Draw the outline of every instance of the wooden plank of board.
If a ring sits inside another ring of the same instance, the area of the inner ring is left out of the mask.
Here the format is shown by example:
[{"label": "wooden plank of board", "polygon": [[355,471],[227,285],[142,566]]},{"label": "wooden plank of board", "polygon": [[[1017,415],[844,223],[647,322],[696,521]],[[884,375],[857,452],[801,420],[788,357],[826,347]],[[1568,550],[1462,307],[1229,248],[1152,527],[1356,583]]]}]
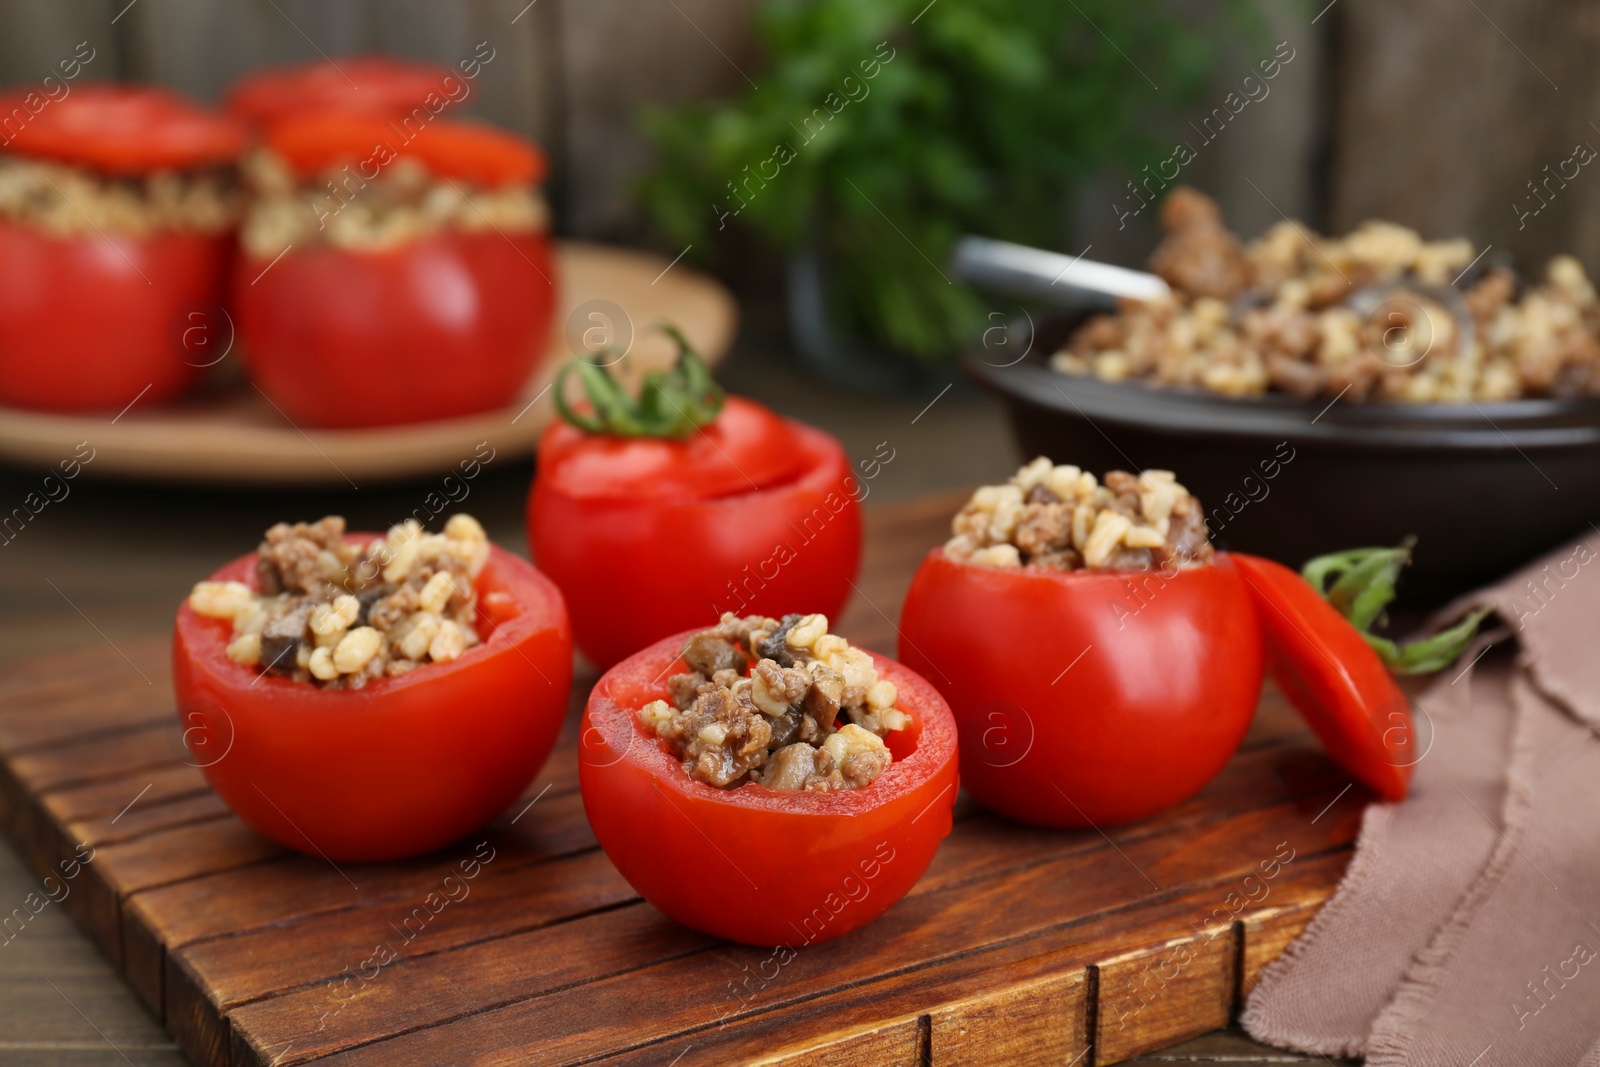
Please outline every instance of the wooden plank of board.
[{"label": "wooden plank of board", "polygon": [[[367,865],[368,892],[355,888],[338,867],[285,851],[278,860],[238,870],[216,869],[145,891],[131,893],[123,906],[123,948],[129,982],[152,1010],[161,1014],[168,950],[210,937],[239,938],[248,931],[268,927],[281,931],[287,922],[346,912],[362,904],[424,894],[436,885],[440,875],[414,863]],[[482,835],[500,854],[497,872],[595,847],[576,792],[576,717],[570,715],[548,764],[504,817]],[[537,815],[522,822],[522,816],[537,809]]]},{"label": "wooden plank of board", "polygon": [[[8,666],[0,680],[0,722],[25,721],[36,718],[36,708],[49,705],[57,697],[80,697],[87,691],[97,691],[103,696],[114,696],[114,686],[106,684],[125,682],[129,664],[114,649],[104,646],[90,646],[85,648],[45,655]],[[146,671],[154,687],[165,678],[170,683],[168,667],[170,644],[166,637],[124,641],[119,646],[131,660],[147,664],[162,673],[158,676]],[[116,714],[91,703],[85,709],[95,726]],[[0,734],[0,750],[11,752],[14,741],[11,734]]]},{"label": "wooden plank of board", "polygon": [[[0,85],[37,91],[42,96],[58,99],[82,82],[116,80],[121,72],[116,21],[127,0],[85,0],[67,5],[49,0],[17,0],[7,5],[5,33],[0,34]],[[68,73],[76,73],[76,77],[63,80]],[[7,137],[16,135],[14,131],[6,131]]]},{"label": "wooden plank of board", "polygon": [[[872,980],[1008,941],[1027,939],[1090,916],[1130,911],[1193,886],[1211,887],[1220,901],[1288,837],[1297,854],[1309,855],[1349,845],[1355,829],[1349,818],[1310,822],[1293,803],[1248,812],[1211,823],[1199,834],[1157,835],[1039,863],[994,877],[909,896],[883,918],[846,938],[808,946],[789,964],[779,1006],[851,983]],[[575,1063],[613,1051],[620,1043],[662,1039],[711,1024],[729,1000],[729,977],[765,958],[769,951],[732,945],[529,998],[511,981],[503,991],[517,999],[461,1015],[443,1024],[376,1041],[331,1057],[332,1064],[429,1063],[472,1035],[498,1030],[514,1035],[517,1054]],[[294,1063],[298,1053],[264,1052],[307,1039],[300,1010],[279,1016],[284,1007],[270,1000],[233,1011],[235,1061]],[[429,956],[396,966],[388,981],[443,965],[441,956]]]},{"label": "wooden plank of board", "polygon": [[[163,915],[204,916],[209,933],[180,945],[168,930],[168,949],[182,965],[169,964],[166,982],[169,997],[181,996],[186,1004],[206,997],[220,1014],[242,1003],[313,982],[339,980],[341,968],[370,955],[374,944],[391,941],[388,953],[401,960],[423,951],[433,953],[493,936],[493,930],[516,930],[517,915],[486,914],[483,922],[432,930],[426,940],[393,942],[385,927],[416,900],[397,900],[389,915],[353,922],[342,909],[311,917],[254,913],[248,918],[229,907],[229,901],[198,894],[205,881],[183,883],[164,892]],[[1065,834],[1026,827],[980,813],[962,821],[916,889],[921,892],[991,877],[1067,853],[1107,848],[1105,840],[1095,833]],[[1117,836],[1124,842],[1154,833],[1189,834],[1194,823],[1232,811],[1247,811],[1269,800],[1326,802],[1327,783],[1283,779],[1272,772],[1278,753],[1253,753],[1236,762],[1202,796]],[[546,893],[550,872],[513,865],[489,871],[478,887],[504,896],[537,898]],[[168,1013],[175,1032],[198,1061],[212,1031],[195,1011],[185,1008],[181,1020]],[[328,900],[349,905],[349,887],[330,874],[318,880]],[[331,1041],[362,1013],[350,1012],[337,1023],[320,1026],[322,1039]],[[542,822],[559,825],[559,811],[543,810]],[[434,886],[409,886],[413,899]],[[504,878],[513,882],[510,890],[492,888]],[[633,897],[623,889],[624,896],[603,902],[608,906]],[[268,872],[254,869],[246,875],[258,880]],[[413,1019],[427,1015],[429,1008],[413,1009]],[[204,1032],[199,1038],[184,1033],[193,1026]],[[133,910],[143,910],[143,896],[134,900]]]},{"label": "wooden plank of board", "polygon": [[[1130,942],[1167,940],[1177,947],[1215,940],[1236,949],[1243,938],[1248,955],[1249,927],[1236,922],[1201,921],[1215,903],[1212,892],[1205,890],[1181,895],[1142,910],[1136,920],[1117,913],[1037,938],[954,959],[881,983],[865,983],[765,1014],[737,1028],[712,1027],[665,1042],[650,1044],[597,1061],[603,1067],[657,1067],[681,1055],[676,1067],[702,1067],[735,1062],[873,1064],[878,1042],[867,1036],[875,1026],[922,1014],[927,1019],[925,1053],[916,1063],[943,1066],[994,1063],[1069,1065],[1086,1061],[1090,1035],[1101,1015],[1100,962],[1122,955]],[[1286,911],[1299,908],[1309,915],[1325,898],[1345,859],[1337,855],[1307,859],[1282,873],[1269,894]],[[1096,1048],[1095,1063],[1114,1062]],[[1203,1032],[1198,1018],[1188,1036]]]}]

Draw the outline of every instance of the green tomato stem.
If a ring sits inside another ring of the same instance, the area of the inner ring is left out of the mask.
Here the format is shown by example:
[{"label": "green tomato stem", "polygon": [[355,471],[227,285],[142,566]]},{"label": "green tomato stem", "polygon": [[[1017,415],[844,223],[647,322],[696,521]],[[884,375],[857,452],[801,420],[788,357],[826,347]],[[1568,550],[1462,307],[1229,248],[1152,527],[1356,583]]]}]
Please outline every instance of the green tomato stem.
[{"label": "green tomato stem", "polygon": [[1491,612],[1488,608],[1479,609],[1439,634],[1403,645],[1369,632],[1373,625],[1384,621],[1387,605],[1395,599],[1397,582],[1404,567],[1410,562],[1415,539],[1410,538],[1395,548],[1362,548],[1316,557],[1302,566],[1302,576],[1357,629],[1390,670],[1403,674],[1433,673],[1453,663],[1471,643],[1483,619]]},{"label": "green tomato stem", "polygon": [[[677,343],[680,352],[671,370],[647,372],[637,397],[631,397],[605,367],[576,357],[559,370],[553,385],[555,408],[562,419],[590,434],[626,437],[650,437],[682,439],[716,419],[727,397],[683,333],[675,325],[663,324],[660,328]],[[583,413],[573,408],[567,400],[567,381],[575,373],[592,410]]]}]

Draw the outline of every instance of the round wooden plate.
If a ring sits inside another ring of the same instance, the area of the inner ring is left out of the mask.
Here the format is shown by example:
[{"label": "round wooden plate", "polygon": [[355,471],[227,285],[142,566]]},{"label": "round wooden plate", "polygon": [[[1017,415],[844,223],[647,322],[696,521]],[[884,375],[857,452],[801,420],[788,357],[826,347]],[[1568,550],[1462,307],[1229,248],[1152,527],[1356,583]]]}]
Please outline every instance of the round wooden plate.
[{"label": "round wooden plate", "polygon": [[719,361],[731,344],[738,319],[734,299],[719,283],[687,267],[650,254],[580,242],[561,242],[558,247],[560,298],[547,357],[514,404],[501,411],[429,423],[368,430],[319,430],[297,427],[243,377],[236,353],[223,357],[199,391],[175,403],[142,407],[136,398],[118,415],[66,416],[0,407],[0,458],[31,466],[52,467],[75,456],[84,441],[93,452],[87,472],[167,481],[288,486],[342,485],[402,478],[452,468],[486,443],[500,456],[529,455],[553,411],[548,387],[558,367],[573,354],[618,346],[629,352],[617,368],[628,378],[673,362],[676,346],[653,327],[662,320],[676,322],[709,362]]}]

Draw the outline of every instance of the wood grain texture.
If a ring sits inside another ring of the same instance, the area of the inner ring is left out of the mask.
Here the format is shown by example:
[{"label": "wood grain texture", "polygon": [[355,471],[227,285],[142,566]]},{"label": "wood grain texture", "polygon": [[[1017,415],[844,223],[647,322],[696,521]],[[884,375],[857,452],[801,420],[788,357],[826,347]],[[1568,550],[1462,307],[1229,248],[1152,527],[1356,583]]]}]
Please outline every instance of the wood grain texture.
[{"label": "wood grain texture", "polygon": [[1032,980],[1021,981],[940,1005],[928,1013],[928,1047],[932,1061],[951,1067],[976,1067],[999,1062],[1028,1067],[1064,1064],[1087,1043],[1083,1025],[1086,976],[1076,970],[1065,970]]},{"label": "wood grain texture", "polygon": [[325,60],[336,65],[347,55],[383,52],[455,67],[484,44],[490,59],[472,85],[472,93],[453,107],[548,143],[556,128],[555,106],[559,98],[558,69],[550,63],[546,50],[555,44],[554,13],[549,0],[526,11],[527,0],[441,4],[415,0],[392,0],[378,5],[367,0],[281,0],[223,4],[210,0],[140,0],[121,21],[127,76],[163,83],[204,99],[219,99],[232,80],[261,65]]},{"label": "wood grain texture", "polygon": [[633,0],[584,0],[562,3],[560,17],[563,68],[565,175],[570,190],[568,223],[576,233],[606,237],[635,232],[641,227],[632,187],[653,153],[638,127],[639,114],[646,106],[665,107],[687,100],[730,96],[748,91],[759,68],[751,22],[754,0],[672,0],[668,3],[642,5]]},{"label": "wood grain texture", "polygon": [[1581,142],[1600,150],[1592,109],[1600,78],[1592,58],[1600,41],[1600,4],[1590,0],[1478,0],[1468,6],[1449,0],[1346,0],[1337,7],[1339,62],[1334,89],[1330,224],[1337,233],[1369,217],[1389,218],[1419,228],[1429,237],[1470,236],[1479,250],[1488,244],[1514,253],[1522,269],[1538,273],[1554,253],[1575,252],[1593,272],[1600,267],[1600,176],[1588,164],[1569,181],[1554,180],[1537,215],[1522,220],[1515,205],[1540,206],[1528,183],[1542,183]]},{"label": "wood grain texture", "polygon": [[[7,0],[4,12],[4,32],[0,34],[0,85],[35,88],[60,98],[59,80],[64,72],[60,62],[72,59],[81,42],[89,46],[82,56],[91,58],[82,66],[77,80],[113,80],[122,75],[117,37],[117,27],[113,22],[128,0],[75,0],[71,4],[53,0]],[[45,86],[45,77],[57,78],[58,85]]]},{"label": "wood grain texture", "polygon": [[[912,893],[877,923],[776,964],[771,951],[726,944],[678,926],[638,899],[593,842],[577,795],[572,724],[540,777],[497,824],[424,860],[338,870],[260,839],[218,805],[150,703],[122,689],[168,690],[164,675],[144,685],[111,648],[21,670],[0,686],[0,815],[40,874],[92,847],[65,902],[195,1064],[603,1063],[608,1064],[934,1064],[1115,1062],[1225,1025],[1252,975],[1306,924],[1342,874],[1362,806],[1356,789],[1329,807],[1347,783],[1270,691],[1243,750],[1201,795],[1147,822],[1101,833],[1055,833],[1009,823],[962,799],[953,831]],[[916,563],[948,522],[949,498],[869,512],[868,555],[856,601],[839,630],[878,649],[892,649],[899,604]],[[465,898],[432,912],[423,903],[462,857],[493,848]],[[32,710],[71,729],[14,726]],[[387,945],[395,959],[375,967],[375,947]]]}]

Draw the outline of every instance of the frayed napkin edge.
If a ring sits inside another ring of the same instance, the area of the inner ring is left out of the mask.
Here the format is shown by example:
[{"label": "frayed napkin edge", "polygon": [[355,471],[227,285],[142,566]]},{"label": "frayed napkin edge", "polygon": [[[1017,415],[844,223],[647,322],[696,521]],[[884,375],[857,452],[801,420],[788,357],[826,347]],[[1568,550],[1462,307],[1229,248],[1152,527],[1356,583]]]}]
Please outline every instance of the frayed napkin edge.
[{"label": "frayed napkin edge", "polygon": [[[1468,887],[1456,907],[1426,945],[1416,953],[1388,1007],[1380,1012],[1367,1039],[1366,1053],[1370,1067],[1381,1067],[1386,1063],[1404,1066],[1411,1050],[1409,1035],[1424,1027],[1439,993],[1439,983],[1448,973],[1448,963],[1468,933],[1475,916],[1498,885],[1517,853],[1514,841],[1525,826],[1533,804],[1532,786],[1517,771],[1531,766],[1534,753],[1524,718],[1519,715],[1514,729],[1497,844],[1477,878]],[[1515,708],[1517,687],[1534,688],[1525,678],[1511,676],[1510,698]]]},{"label": "frayed napkin edge", "polygon": [[1386,823],[1394,817],[1395,805],[1373,802],[1364,811],[1354,854],[1332,897],[1318,910],[1306,927],[1279,956],[1262,968],[1238,1021],[1252,1037],[1266,1044],[1301,1052],[1327,1056],[1355,1057],[1365,1055],[1366,1035],[1350,1037],[1308,1034],[1299,1030],[1289,1032],[1280,1021],[1282,1015],[1270,1007],[1270,994],[1280,981],[1280,976],[1299,961],[1300,956],[1314,945],[1325,928],[1339,921],[1349,899],[1362,891],[1371,875],[1372,848],[1362,846],[1379,822]]}]

